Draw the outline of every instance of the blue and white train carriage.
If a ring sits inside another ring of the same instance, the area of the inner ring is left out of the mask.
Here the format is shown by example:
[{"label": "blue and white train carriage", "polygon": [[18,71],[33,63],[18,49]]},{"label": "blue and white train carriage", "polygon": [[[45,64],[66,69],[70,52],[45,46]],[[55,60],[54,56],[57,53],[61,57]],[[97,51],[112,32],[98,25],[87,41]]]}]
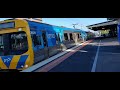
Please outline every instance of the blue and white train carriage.
[{"label": "blue and white train carriage", "polygon": [[79,43],[84,42],[87,37],[87,35],[85,31],[76,29],[69,28],[58,26],[33,21],[27,20],[11,19],[13,20],[8,20],[0,22],[0,68],[3,69],[18,69],[22,70],[27,68],[38,62],[39,62],[48,58],[66,49],[76,45]]}]

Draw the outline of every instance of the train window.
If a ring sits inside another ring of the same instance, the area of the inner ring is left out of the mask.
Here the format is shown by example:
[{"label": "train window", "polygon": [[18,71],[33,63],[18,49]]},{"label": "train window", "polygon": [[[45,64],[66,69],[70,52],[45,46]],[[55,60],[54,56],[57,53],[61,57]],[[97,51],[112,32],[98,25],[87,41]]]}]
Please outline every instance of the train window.
[{"label": "train window", "polygon": [[35,35],[37,34],[32,34],[31,37],[32,35],[32,39],[34,46],[41,45],[41,36]]},{"label": "train window", "polygon": [[73,36],[71,32],[70,35],[70,40],[73,40]]},{"label": "train window", "polygon": [[68,40],[68,34],[66,33],[64,33],[64,40]]},{"label": "train window", "polygon": [[19,55],[24,53],[27,52],[28,48],[28,45],[27,36],[25,32],[15,32],[17,33],[12,33],[0,35],[0,40],[1,38],[0,42],[1,46],[0,44],[0,52],[3,52],[1,53],[0,54],[1,55]]},{"label": "train window", "polygon": [[[12,39],[11,46],[12,44],[12,49],[21,49],[19,48],[23,49],[26,48],[27,42],[26,44],[27,38],[27,37],[25,33],[23,32],[21,33],[16,34],[18,33],[16,33],[11,35],[11,41]],[[16,46],[17,46],[17,47],[16,48]]]}]

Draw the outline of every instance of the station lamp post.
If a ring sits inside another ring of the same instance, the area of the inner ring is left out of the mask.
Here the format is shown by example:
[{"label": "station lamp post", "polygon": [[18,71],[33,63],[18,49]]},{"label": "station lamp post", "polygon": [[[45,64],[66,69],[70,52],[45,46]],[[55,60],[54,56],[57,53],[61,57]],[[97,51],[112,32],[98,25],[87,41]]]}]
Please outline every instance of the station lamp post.
[{"label": "station lamp post", "polygon": [[76,29],[76,27],[75,26],[79,24],[72,24],[74,29]]}]

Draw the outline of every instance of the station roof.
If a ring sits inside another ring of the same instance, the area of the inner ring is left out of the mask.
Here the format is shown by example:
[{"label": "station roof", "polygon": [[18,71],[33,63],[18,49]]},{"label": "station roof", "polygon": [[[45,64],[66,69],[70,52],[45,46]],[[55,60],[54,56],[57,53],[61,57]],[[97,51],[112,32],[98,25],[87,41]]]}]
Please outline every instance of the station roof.
[{"label": "station roof", "polygon": [[107,20],[116,20],[120,19],[120,18],[107,18]]},{"label": "station roof", "polygon": [[108,21],[104,22],[91,25],[87,26],[86,27],[92,30],[96,31],[100,30],[104,30],[112,28],[117,26],[118,23],[117,20],[111,20],[113,21]]}]

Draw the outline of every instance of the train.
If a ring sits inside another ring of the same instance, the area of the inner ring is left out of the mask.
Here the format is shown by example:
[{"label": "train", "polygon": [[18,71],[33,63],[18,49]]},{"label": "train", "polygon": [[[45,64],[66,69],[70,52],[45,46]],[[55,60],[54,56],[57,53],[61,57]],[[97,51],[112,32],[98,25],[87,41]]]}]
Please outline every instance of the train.
[{"label": "train", "polygon": [[53,56],[67,49],[79,44],[83,42],[87,39],[87,34],[85,31],[78,29],[69,28],[61,26],[58,26],[40,22],[33,21],[28,19],[9,19],[0,22],[0,68],[1,70],[5,69],[10,70],[23,70],[28,68],[35,64]]}]

